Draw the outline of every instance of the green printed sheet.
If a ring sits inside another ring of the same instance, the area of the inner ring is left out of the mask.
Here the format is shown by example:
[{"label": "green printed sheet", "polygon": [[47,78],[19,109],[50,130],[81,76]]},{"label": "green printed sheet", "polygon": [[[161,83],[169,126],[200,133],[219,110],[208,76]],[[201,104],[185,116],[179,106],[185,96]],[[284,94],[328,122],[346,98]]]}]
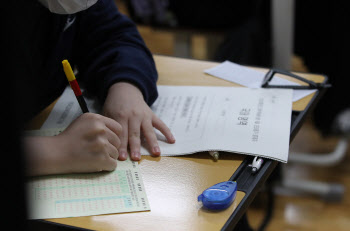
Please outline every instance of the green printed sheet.
[{"label": "green printed sheet", "polygon": [[118,166],[116,170],[112,172],[60,175],[36,177],[29,179],[27,183],[27,190],[29,206],[29,219],[42,219],[85,216],[103,214],[119,213],[150,210],[150,208],[138,164],[139,163],[129,160],[123,161],[118,161]]}]

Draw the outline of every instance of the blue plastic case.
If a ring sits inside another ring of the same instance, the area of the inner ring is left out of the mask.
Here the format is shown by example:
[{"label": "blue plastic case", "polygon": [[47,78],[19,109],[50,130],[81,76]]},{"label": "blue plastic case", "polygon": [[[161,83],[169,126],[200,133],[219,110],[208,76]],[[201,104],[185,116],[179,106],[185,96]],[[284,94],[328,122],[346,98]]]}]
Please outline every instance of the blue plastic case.
[{"label": "blue plastic case", "polygon": [[198,196],[198,201],[202,201],[204,207],[211,210],[220,210],[228,208],[232,203],[234,200],[236,196],[237,188],[237,183],[233,181],[225,181],[227,182],[222,182],[214,185],[204,191],[203,192],[202,194]]}]

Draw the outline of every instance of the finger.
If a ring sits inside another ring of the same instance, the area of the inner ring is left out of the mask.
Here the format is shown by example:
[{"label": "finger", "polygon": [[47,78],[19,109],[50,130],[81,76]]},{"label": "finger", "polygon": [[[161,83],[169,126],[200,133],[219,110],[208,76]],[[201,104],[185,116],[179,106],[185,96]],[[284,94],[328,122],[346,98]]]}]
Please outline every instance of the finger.
[{"label": "finger", "polygon": [[140,136],[141,122],[140,122],[137,120],[133,120],[131,123],[129,120],[128,127],[128,138],[130,150],[130,155],[132,160],[136,160],[136,161],[141,159],[140,149],[140,145],[141,141],[140,140]]},{"label": "finger", "polygon": [[128,125],[127,121],[123,122],[120,122],[120,123],[122,127],[122,132],[120,136],[119,135],[120,141],[120,145],[118,151],[119,149],[119,160],[126,160],[128,157],[127,149],[128,143]]},{"label": "finger", "polygon": [[103,116],[102,117],[102,118],[106,126],[107,127],[113,132],[117,135],[119,136],[122,132],[123,129],[122,128],[121,124],[119,124],[116,120]]},{"label": "finger", "polygon": [[156,116],[153,117],[152,125],[164,135],[169,143],[175,143],[175,139],[173,135],[167,125],[161,120]]},{"label": "finger", "polygon": [[118,149],[120,147],[121,141],[120,143],[120,138],[112,131],[107,127],[106,128],[106,133],[107,139],[111,145],[112,145],[116,148]]},{"label": "finger", "polygon": [[116,169],[117,165],[117,159],[111,158],[111,157],[107,159],[103,164],[103,169],[106,171],[112,171]]},{"label": "finger", "polygon": [[119,156],[119,152],[117,148],[113,145],[109,143],[110,144],[107,144],[105,152],[112,158],[116,160],[117,160]]},{"label": "finger", "polygon": [[[113,153],[117,153],[118,154],[116,155],[110,154],[112,158],[116,159],[121,158],[119,159],[124,160],[127,158],[126,147],[124,152],[122,150],[122,155],[120,158],[120,150],[119,152],[118,148],[120,148],[122,143],[122,138],[117,136],[122,136],[123,132],[122,126],[118,122],[113,119],[103,116],[102,117],[108,132],[107,133],[107,138],[108,140],[117,150],[117,152],[114,149]],[[127,146],[127,141],[125,145],[126,146]]]},{"label": "finger", "polygon": [[113,119],[106,117],[104,117],[106,126],[119,136],[119,144],[118,148],[119,154],[119,160],[126,160],[128,156],[127,150],[128,140],[128,132],[127,121],[119,121],[119,123]]},{"label": "finger", "polygon": [[115,169],[117,164],[118,154],[118,149],[116,148],[112,145],[106,140],[104,138],[104,141],[99,141],[100,145],[102,145],[99,152],[97,153],[99,157],[100,158],[95,159],[96,163],[100,170],[105,170],[110,171]]},{"label": "finger", "polygon": [[156,156],[158,156],[161,154],[159,146],[155,132],[153,127],[151,121],[147,122],[144,122],[142,125],[142,130],[143,134],[145,137],[148,145],[152,154]]}]

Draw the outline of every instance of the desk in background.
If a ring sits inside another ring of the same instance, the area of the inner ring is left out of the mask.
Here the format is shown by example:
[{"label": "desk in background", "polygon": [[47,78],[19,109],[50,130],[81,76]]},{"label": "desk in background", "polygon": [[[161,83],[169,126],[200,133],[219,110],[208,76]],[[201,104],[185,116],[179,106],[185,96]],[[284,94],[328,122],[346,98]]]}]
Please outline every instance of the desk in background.
[{"label": "desk in background", "polygon": [[[222,152],[218,161],[214,162],[211,156],[206,152],[178,157],[159,157],[143,156],[139,163],[151,210],[147,212],[125,213],[71,218],[51,219],[35,223],[39,227],[48,227],[52,226],[68,228],[102,230],[205,230],[232,230],[243,215],[256,195],[277,165],[276,161],[267,160],[257,175],[252,175],[248,166],[251,162],[252,156],[237,155]],[[154,55],[159,77],[158,85],[190,85],[213,86],[237,86],[239,85],[204,74],[203,70],[218,65],[218,63]],[[203,209],[197,201],[197,197],[205,189],[215,184],[229,179],[237,181],[239,190],[233,204],[225,211],[213,212]],[[291,142],[301,126],[306,115],[316,103],[323,93],[319,91],[298,101],[293,104],[291,135]],[[39,114],[30,126],[32,129],[41,127],[55,103]],[[320,75],[299,73],[299,75],[317,82],[327,82],[327,77]]]}]

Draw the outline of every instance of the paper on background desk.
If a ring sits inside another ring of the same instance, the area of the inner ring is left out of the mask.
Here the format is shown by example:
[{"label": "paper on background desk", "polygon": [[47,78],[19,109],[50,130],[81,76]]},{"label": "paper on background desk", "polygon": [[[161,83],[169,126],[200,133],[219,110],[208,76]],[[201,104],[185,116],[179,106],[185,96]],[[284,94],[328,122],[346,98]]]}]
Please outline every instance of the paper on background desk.
[{"label": "paper on background desk", "polygon": [[[245,67],[241,65],[228,61],[224,61],[224,62],[215,67],[205,70],[204,72],[213,76],[224,79],[231,82],[237,83],[244,86],[251,88],[260,88],[263,81],[266,73],[260,71]],[[300,89],[296,90],[293,90],[293,102],[297,101],[306,96],[316,91],[317,90],[307,90]],[[281,78],[275,75],[270,82],[271,85],[300,85],[300,84]]]},{"label": "paper on background desk", "polygon": [[[29,206],[29,219],[42,219],[85,216],[104,214],[143,211],[151,210],[149,204],[138,163],[128,160],[122,161],[118,161],[117,169],[111,172],[59,175],[36,177],[30,178],[27,183],[27,190]],[[48,136],[57,134],[63,129],[48,129],[28,132],[29,135],[43,135]]]},{"label": "paper on background desk", "polygon": [[[251,155],[257,155],[286,163],[288,159],[289,142],[292,106],[292,89],[257,89],[237,87],[213,87],[191,86],[158,86],[159,96],[151,108],[156,115],[170,128],[176,139],[176,144],[167,143],[164,136],[156,130],[159,145],[163,156],[173,156],[189,154],[202,151],[216,150]],[[71,90],[66,90],[57,102],[48,118],[41,129],[55,128],[69,125],[72,120],[82,112]],[[150,155],[145,141],[142,140],[141,155]],[[89,111],[99,113],[92,106]]]}]

